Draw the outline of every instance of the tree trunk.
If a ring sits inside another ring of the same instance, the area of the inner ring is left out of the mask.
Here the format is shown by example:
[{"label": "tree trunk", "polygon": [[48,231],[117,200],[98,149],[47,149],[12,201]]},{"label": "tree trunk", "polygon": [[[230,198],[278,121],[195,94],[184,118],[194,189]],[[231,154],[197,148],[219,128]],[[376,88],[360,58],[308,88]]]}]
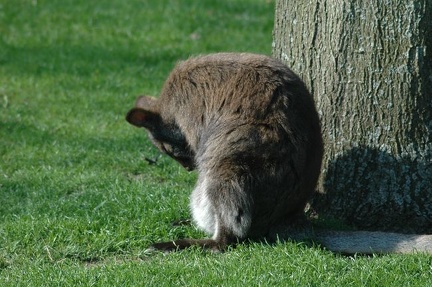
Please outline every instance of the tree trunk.
[{"label": "tree trunk", "polygon": [[412,232],[432,232],[432,16],[432,0],[390,0],[386,1],[278,0],[276,6],[276,12],[273,49],[274,56],[281,59],[303,78],[316,100],[322,123],[322,129],[326,150],[319,187],[320,193],[312,202],[313,208],[321,215],[333,217],[360,228]]}]

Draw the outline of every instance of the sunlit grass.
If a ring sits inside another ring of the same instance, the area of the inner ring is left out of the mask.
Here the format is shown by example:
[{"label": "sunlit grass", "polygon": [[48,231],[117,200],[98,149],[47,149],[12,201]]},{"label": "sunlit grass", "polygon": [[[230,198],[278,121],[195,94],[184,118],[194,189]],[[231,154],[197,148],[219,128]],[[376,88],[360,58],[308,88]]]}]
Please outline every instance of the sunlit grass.
[{"label": "sunlit grass", "polygon": [[[194,55],[220,51],[246,51],[271,54],[274,2],[265,0],[205,1],[143,0],[117,1],[54,1],[20,0],[0,2],[0,286],[171,286],[175,285],[202,286],[427,286],[432,284],[430,256],[341,257],[316,247],[293,243],[263,244],[244,244],[224,254],[213,254],[194,249],[167,255],[145,253],[146,248],[154,241],[185,237],[203,237],[203,233],[190,226],[171,226],[173,221],[189,217],[188,198],[197,174],[185,172],[178,164],[153,149],[144,133],[125,123],[124,116],[138,94],[157,95],[165,78],[177,60]],[[158,159],[156,164],[149,164],[144,157]]]}]

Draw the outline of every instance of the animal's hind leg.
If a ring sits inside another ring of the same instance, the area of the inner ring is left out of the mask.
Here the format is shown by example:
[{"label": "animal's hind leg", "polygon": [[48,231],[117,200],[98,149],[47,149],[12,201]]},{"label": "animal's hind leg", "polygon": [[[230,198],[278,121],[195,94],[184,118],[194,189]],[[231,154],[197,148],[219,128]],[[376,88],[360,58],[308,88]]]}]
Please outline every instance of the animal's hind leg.
[{"label": "animal's hind leg", "polygon": [[216,231],[212,239],[180,239],[166,242],[156,243],[149,248],[167,252],[180,250],[188,248],[193,246],[197,246],[207,250],[216,251],[224,251],[228,246],[237,243],[238,238],[232,231],[224,225],[223,220],[222,222],[219,217],[215,220],[216,222]]},{"label": "animal's hind leg", "polygon": [[151,248],[164,251],[174,251],[184,249],[193,246],[197,246],[214,251],[222,251],[239,240],[244,239],[248,234],[252,219],[251,210],[251,201],[238,180],[220,181],[213,181],[207,178],[199,182],[192,195],[191,201],[191,205],[193,216],[199,227],[212,234],[212,239],[182,239],[154,244]]}]

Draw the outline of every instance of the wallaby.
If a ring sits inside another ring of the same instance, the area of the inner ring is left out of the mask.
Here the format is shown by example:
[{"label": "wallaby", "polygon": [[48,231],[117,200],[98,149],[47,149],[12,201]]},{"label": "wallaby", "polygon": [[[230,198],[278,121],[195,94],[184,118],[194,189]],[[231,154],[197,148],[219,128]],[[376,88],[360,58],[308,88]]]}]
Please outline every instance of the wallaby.
[{"label": "wallaby", "polygon": [[432,235],[407,235],[377,232],[352,232],[314,231],[308,226],[301,227],[304,208],[314,192],[320,172],[323,153],[323,144],[318,114],[312,97],[302,80],[279,60],[263,55],[244,53],[218,53],[188,59],[175,67],[165,83],[158,99],[146,96],[139,97],[134,108],[128,112],[126,119],[132,125],[145,128],[155,146],[176,160],[188,170],[198,169],[198,178],[196,186],[192,193],[190,205],[192,216],[197,226],[212,235],[211,239],[183,239],[154,244],[152,248],[167,251],[186,248],[195,245],[216,251],[223,251],[228,246],[247,239],[257,240],[281,234],[279,227],[287,226],[288,237],[301,240],[308,239],[316,240],[329,250],[345,253],[377,253],[400,252],[404,253],[417,251],[432,252]]}]

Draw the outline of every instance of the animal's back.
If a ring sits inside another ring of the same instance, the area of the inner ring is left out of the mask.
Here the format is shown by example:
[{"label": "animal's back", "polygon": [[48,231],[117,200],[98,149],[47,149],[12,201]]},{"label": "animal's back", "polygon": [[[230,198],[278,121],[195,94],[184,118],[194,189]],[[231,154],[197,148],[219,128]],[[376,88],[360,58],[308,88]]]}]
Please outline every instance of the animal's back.
[{"label": "animal's back", "polygon": [[[215,192],[208,192],[214,197],[219,196],[224,199],[216,207],[222,209],[228,206],[241,206],[242,212],[251,212],[251,223],[247,233],[248,237],[263,236],[269,226],[279,221],[288,220],[291,216],[303,211],[304,206],[314,191],[320,170],[322,154],[322,143],[318,116],[311,96],[302,82],[295,74],[279,61],[262,55],[224,53],[190,59],[177,65],[169,77],[161,95],[161,100],[166,114],[174,115],[175,121],[186,136],[187,141],[196,153],[196,162],[201,175],[205,173],[207,185],[215,188]],[[234,182],[238,187],[227,187],[232,190],[224,194],[226,182]],[[242,205],[238,202],[249,202]]]}]

